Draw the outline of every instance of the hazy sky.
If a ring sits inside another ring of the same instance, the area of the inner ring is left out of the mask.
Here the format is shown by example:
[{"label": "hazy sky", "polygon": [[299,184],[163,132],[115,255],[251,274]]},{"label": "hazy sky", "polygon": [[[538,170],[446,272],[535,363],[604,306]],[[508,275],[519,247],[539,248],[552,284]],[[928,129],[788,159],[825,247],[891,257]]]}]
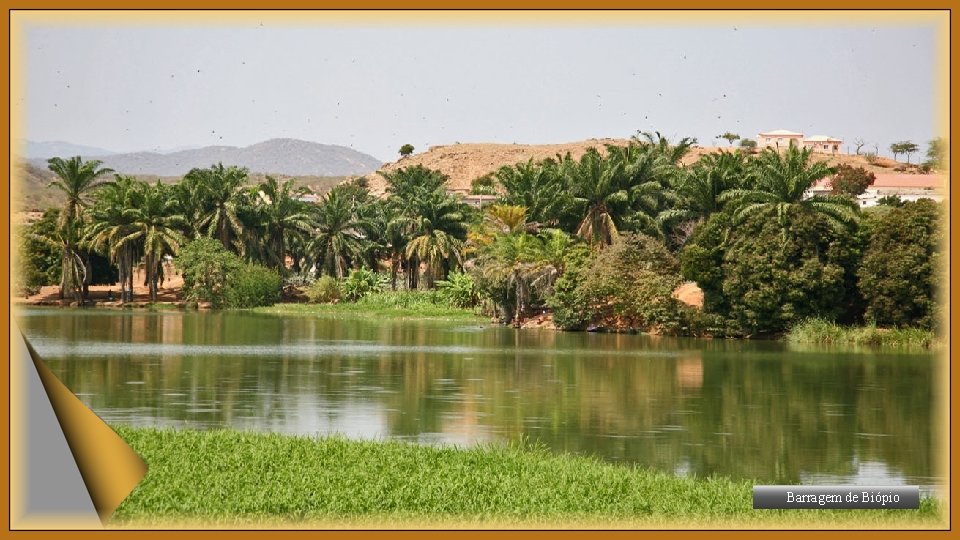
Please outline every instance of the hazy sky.
[{"label": "hazy sky", "polygon": [[25,101],[16,103],[25,121],[18,136],[35,141],[61,140],[119,151],[151,150],[213,144],[245,145],[280,136],[353,147],[388,162],[396,158],[398,147],[409,142],[420,151],[434,145],[458,142],[555,143],[598,137],[628,137],[640,130],[658,130],[669,137],[696,136],[703,145],[717,144],[715,137],[728,130],[753,139],[760,130],[787,129],[842,138],[847,145],[860,136],[886,154],[889,143],[910,138],[924,149],[937,128],[934,107],[937,41],[933,24],[812,24],[785,26],[733,20],[693,26],[679,21],[626,24],[484,24],[471,26],[390,24],[339,26],[261,21],[253,13],[248,20],[225,24],[49,24],[33,22],[25,27],[22,49]]}]

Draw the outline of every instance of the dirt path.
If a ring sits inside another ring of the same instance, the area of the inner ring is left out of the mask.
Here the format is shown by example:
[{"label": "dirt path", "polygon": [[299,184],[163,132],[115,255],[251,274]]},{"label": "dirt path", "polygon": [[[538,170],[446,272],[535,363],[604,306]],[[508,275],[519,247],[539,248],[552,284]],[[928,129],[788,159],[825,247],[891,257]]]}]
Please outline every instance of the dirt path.
[{"label": "dirt path", "polygon": [[[34,305],[52,305],[69,304],[73,299],[68,295],[63,300],[59,300],[59,285],[43,286],[37,294],[24,298],[13,298],[14,303]],[[181,292],[184,279],[171,268],[165,271],[168,278],[158,287],[158,302],[177,302],[182,300]],[[90,285],[89,290],[89,300],[99,303],[119,303],[120,288],[118,283],[113,285]],[[144,285],[145,276],[143,269],[137,269],[134,274],[134,302],[149,302],[149,288]]]}]

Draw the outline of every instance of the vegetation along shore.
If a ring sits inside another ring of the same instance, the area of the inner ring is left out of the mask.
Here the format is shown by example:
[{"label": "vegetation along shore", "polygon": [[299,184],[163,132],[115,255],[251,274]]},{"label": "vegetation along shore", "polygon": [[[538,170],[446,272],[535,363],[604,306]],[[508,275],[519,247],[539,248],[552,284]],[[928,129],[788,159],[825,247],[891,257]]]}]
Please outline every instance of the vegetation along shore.
[{"label": "vegetation along shore", "polygon": [[761,527],[942,527],[938,501],[923,497],[919,510],[902,511],[806,510],[758,512],[752,509],[751,483],[720,478],[685,478],[635,467],[604,463],[594,458],[553,454],[540,447],[523,444],[482,446],[467,448],[419,445],[394,441],[353,441],[338,437],[313,438],[231,431],[202,431],[117,427],[118,432],[150,465],[147,476],[115,512],[111,526],[136,526],[153,523],[218,524],[348,523],[356,526],[415,523],[448,526],[612,527],[729,526]]},{"label": "vegetation along shore", "polygon": [[[927,199],[905,202],[892,196],[869,208],[860,208],[854,197],[868,186],[871,173],[849,166],[833,168],[806,149],[734,149],[705,153],[693,164],[682,161],[696,145],[690,138],[672,142],[656,134],[643,133],[626,142],[589,149],[576,160],[569,154],[503,167],[472,182],[472,193],[489,196],[489,203],[476,209],[449,191],[445,174],[419,165],[381,169],[377,181],[386,185],[382,198],[372,194],[368,177],[345,181],[317,198],[291,181],[267,177],[253,184],[246,169],[220,164],[192,170],[178,182],[152,184],[102,168],[98,161],[52,158],[48,164],[66,201],[19,231],[17,285],[24,295],[55,284],[63,303],[171,301],[186,307],[259,308],[272,313],[363,314],[374,316],[472,317],[476,314],[517,326],[535,319],[560,329],[719,337],[763,337],[790,334],[790,340],[845,341],[830,325],[872,329],[845,333],[854,343],[907,342],[928,346],[940,318],[935,285],[942,265],[943,205]],[[675,296],[679,286],[693,282],[702,293],[702,303],[685,302]],[[111,284],[108,299],[90,292],[100,283]],[[813,193],[811,189],[826,178],[834,191]],[[931,156],[930,168],[942,167],[942,156]]]}]

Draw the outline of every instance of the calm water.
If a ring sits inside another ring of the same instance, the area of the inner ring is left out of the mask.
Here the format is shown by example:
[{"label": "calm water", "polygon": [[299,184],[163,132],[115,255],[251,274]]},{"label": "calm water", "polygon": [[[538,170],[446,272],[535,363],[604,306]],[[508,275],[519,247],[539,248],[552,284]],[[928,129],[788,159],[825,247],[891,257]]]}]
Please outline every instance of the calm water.
[{"label": "calm water", "polygon": [[771,483],[941,484],[936,477],[935,355],[795,349],[781,343],[681,339],[509,329],[475,324],[285,317],[239,313],[132,312],[54,309],[18,310],[17,321],[40,355],[67,386],[107,422],[142,426],[215,427],[302,434],[343,434],[350,437],[461,444],[529,438],[557,451],[593,455],[612,461],[638,463],[681,474],[719,474]]}]

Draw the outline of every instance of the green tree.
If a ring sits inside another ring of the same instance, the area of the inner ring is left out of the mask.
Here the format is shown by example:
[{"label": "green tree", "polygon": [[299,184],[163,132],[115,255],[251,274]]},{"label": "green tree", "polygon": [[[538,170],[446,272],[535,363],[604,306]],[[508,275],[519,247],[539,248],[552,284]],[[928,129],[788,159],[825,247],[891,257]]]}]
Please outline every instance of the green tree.
[{"label": "green tree", "polygon": [[100,178],[115,171],[108,168],[101,168],[102,162],[98,160],[83,161],[80,157],[76,156],[65,160],[59,157],[53,157],[48,160],[48,167],[58,178],[49,183],[48,187],[53,187],[61,191],[66,197],[59,216],[59,226],[64,227],[70,222],[79,219],[83,209],[90,205],[90,197],[97,188],[109,184],[111,180]]},{"label": "green tree", "polygon": [[462,249],[467,230],[464,205],[454,197],[439,189],[428,193],[411,202],[409,209],[412,237],[406,245],[406,256],[426,263],[425,275],[428,288],[434,288],[436,279],[444,279],[451,266],[462,264]]},{"label": "green tree", "polygon": [[858,208],[855,202],[845,197],[817,195],[807,198],[807,193],[816,181],[831,175],[834,171],[824,162],[810,162],[812,150],[791,145],[787,150],[781,153],[771,149],[764,150],[755,162],[755,167],[750,179],[752,187],[729,190],[719,196],[720,202],[729,202],[735,206],[735,222],[742,222],[755,215],[775,216],[780,227],[786,230],[792,209],[800,209],[808,213],[823,216],[828,224],[837,229],[849,229],[855,226],[858,216]]},{"label": "green tree", "polygon": [[876,202],[877,206],[882,206],[899,207],[906,203],[896,194],[891,194],[880,198]]},{"label": "green tree", "polygon": [[919,149],[918,145],[909,141],[903,142],[902,151],[907,154],[907,163],[910,164],[910,158],[911,154],[918,151]]},{"label": "green tree", "polygon": [[492,174],[489,174],[475,178],[471,182],[471,189],[470,193],[474,195],[488,195],[492,196],[496,195],[496,181]]},{"label": "green tree", "polygon": [[112,169],[101,168],[102,162],[97,160],[83,161],[79,156],[64,160],[59,157],[49,158],[47,167],[58,177],[48,185],[63,192],[66,198],[59,215],[58,227],[60,228],[59,238],[62,251],[62,269],[59,295],[62,300],[67,290],[71,291],[77,302],[83,302],[86,298],[87,290],[92,273],[88,257],[79,250],[78,243],[82,237],[82,212],[89,204],[89,197],[98,188],[111,182],[102,176],[113,173]]},{"label": "green tree", "polygon": [[90,223],[84,234],[83,243],[105,254],[113,265],[117,265],[121,294],[121,302],[133,301],[133,267],[141,245],[130,236],[136,231],[133,216],[129,209],[141,207],[146,185],[130,176],[117,175],[114,182],[105,186],[97,192],[96,201],[90,211]]},{"label": "green tree", "polygon": [[628,197],[628,206],[622,220],[624,230],[638,231],[652,236],[663,237],[663,231],[657,218],[659,214],[672,200],[667,188],[679,173],[675,163],[658,148],[649,144],[632,143],[625,146],[607,146],[608,166],[614,171],[618,182],[626,192]]},{"label": "green tree", "polygon": [[883,212],[871,213],[869,219],[869,233],[862,263],[857,272],[860,291],[866,302],[865,317],[880,325],[933,327],[937,322],[937,286],[944,278],[942,265],[944,261],[942,248],[943,232],[941,224],[944,220],[942,205],[927,199],[922,199],[915,202],[907,202]]},{"label": "green tree", "polygon": [[385,258],[389,260],[391,272],[391,289],[396,291],[398,273],[405,260],[405,252],[408,239],[409,220],[402,215],[397,206],[388,200],[376,199],[371,202],[360,225],[365,238],[365,250],[367,262],[371,269],[376,270],[379,261]]},{"label": "green tree", "polygon": [[634,233],[624,233],[613,245],[582,262],[558,280],[556,286],[557,291],[548,302],[555,308],[555,322],[563,329],[603,329],[617,331],[656,331],[660,333],[679,333],[684,326],[684,308],[671,294],[681,282],[678,263],[662,243],[648,236]]},{"label": "green tree", "polygon": [[243,262],[235,255],[229,251],[216,239],[202,237],[185,244],[176,257],[176,263],[183,276],[184,282],[183,292],[187,300],[198,302],[210,302],[215,307],[222,307],[230,276],[236,272],[243,266]]},{"label": "green tree", "polygon": [[895,161],[899,154],[907,154],[907,163],[910,163],[910,155],[918,150],[920,148],[916,144],[908,140],[894,143],[889,146],[890,150],[893,154]]},{"label": "green tree", "polygon": [[836,172],[831,181],[832,190],[834,195],[845,195],[855,197],[865,192],[868,187],[873,184],[876,178],[874,174],[867,171],[861,167],[855,167],[845,164],[841,164],[836,167]]},{"label": "green tree", "polygon": [[542,257],[543,243],[537,236],[524,232],[514,232],[506,234],[498,234],[490,244],[483,249],[478,257],[477,266],[483,289],[493,296],[492,300],[501,310],[501,316],[506,323],[520,323],[529,305],[531,290],[535,282],[547,272],[547,264]]},{"label": "green tree", "polygon": [[678,165],[681,161],[690,151],[697,142],[696,138],[684,137],[679,140],[676,144],[671,143],[668,138],[664,137],[658,132],[640,132],[632,138],[633,142],[643,145],[650,145],[653,152],[668,163]]},{"label": "green tree", "polygon": [[263,183],[259,184],[256,208],[259,214],[259,220],[264,230],[264,236],[257,239],[263,249],[267,266],[282,274],[286,272],[285,262],[290,244],[301,241],[313,232],[314,227],[307,204],[298,199],[306,192],[305,188],[295,188],[292,179],[282,183],[268,175]]},{"label": "green tree", "polygon": [[727,140],[731,147],[735,141],[741,139],[741,138],[738,134],[734,133],[728,131],[717,137]]},{"label": "green tree", "polygon": [[[421,261],[420,253],[428,253],[435,257],[443,253],[453,254],[449,249],[455,247],[459,256],[459,247],[452,241],[462,239],[465,234],[465,208],[446,194],[446,184],[448,177],[440,172],[418,165],[382,174],[387,181],[388,199],[398,210],[397,224],[405,238],[404,247],[407,282],[407,288],[413,290],[418,288]],[[436,220],[438,211],[459,214],[460,225],[456,225],[453,236],[445,234],[450,223],[439,224]],[[423,237],[415,248],[411,248],[413,237]],[[434,230],[444,234],[433,235]],[[431,240],[428,236],[434,236]]]},{"label": "green tree", "polygon": [[168,255],[176,255],[182,245],[186,240],[181,232],[186,225],[185,217],[177,213],[177,200],[173,197],[169,187],[157,181],[155,185],[144,186],[140,206],[129,208],[124,212],[131,222],[132,232],[120,241],[125,242],[139,242],[142,246],[150,298],[153,303],[157,301],[158,284],[163,256]]},{"label": "green tree", "polygon": [[526,162],[518,163],[512,166],[504,166],[496,171],[495,176],[497,181],[504,190],[498,202],[502,204],[525,207],[530,221],[548,226],[557,226],[569,212],[573,201],[564,183],[564,179],[558,166],[558,162],[552,159],[536,162],[532,158]]},{"label": "green tree", "polygon": [[401,146],[399,153],[402,157],[406,157],[410,155],[414,152],[414,146],[408,143]]},{"label": "green tree", "polygon": [[52,208],[45,211],[40,219],[35,222],[17,229],[17,251],[16,270],[14,274],[19,292],[35,294],[41,286],[56,284],[61,279],[62,265],[62,246],[56,241],[60,209]]},{"label": "green tree", "polygon": [[663,211],[657,218],[662,222],[696,222],[707,218],[722,208],[721,194],[729,190],[743,187],[743,180],[749,169],[749,163],[745,155],[740,152],[723,152],[704,155],[700,160],[677,176],[673,187],[679,199],[673,207]]},{"label": "green tree", "polygon": [[324,273],[340,278],[344,277],[353,263],[362,257],[363,249],[361,238],[361,224],[356,213],[348,188],[337,186],[323,197],[315,212],[316,232],[308,247],[313,265]]},{"label": "green tree", "polygon": [[578,161],[568,160],[564,162],[563,171],[569,191],[572,195],[574,204],[582,218],[576,229],[576,234],[591,244],[603,246],[612,244],[619,234],[618,223],[629,209],[630,195],[623,185],[621,170],[609,160],[604,158],[596,149],[590,147]]},{"label": "green tree", "polygon": [[852,232],[830,226],[827,216],[809,212],[799,205],[786,206],[785,226],[759,212],[749,215],[734,227],[726,212],[714,214],[698,232],[681,254],[682,272],[685,278],[694,280],[704,292],[704,310],[725,320],[724,332],[749,336],[781,332],[805,318],[814,317],[851,322],[859,315],[860,302],[856,288],[857,244]]},{"label": "green tree", "polygon": [[757,147],[757,143],[754,139],[744,138],[740,140],[739,146],[748,152],[752,153]]},{"label": "green tree", "polygon": [[244,250],[243,241],[244,226],[239,216],[244,200],[243,187],[249,177],[247,169],[234,166],[224,167],[222,162],[205,169],[194,168],[183,178],[187,183],[194,185],[195,189],[189,190],[202,201],[200,211],[198,228],[208,236],[219,239],[224,247],[242,255]]},{"label": "green tree", "polygon": [[948,146],[946,141],[943,137],[939,137],[929,141],[926,156],[928,160],[924,163],[933,169],[940,170],[944,169]]}]

